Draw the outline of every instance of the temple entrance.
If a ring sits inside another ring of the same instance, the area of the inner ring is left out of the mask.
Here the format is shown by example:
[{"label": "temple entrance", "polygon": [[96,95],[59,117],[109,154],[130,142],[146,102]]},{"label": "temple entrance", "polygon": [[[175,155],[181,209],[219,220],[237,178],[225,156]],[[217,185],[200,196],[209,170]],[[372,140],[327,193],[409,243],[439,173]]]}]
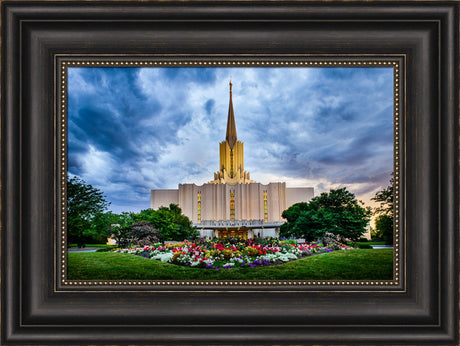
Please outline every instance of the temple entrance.
[{"label": "temple entrance", "polygon": [[262,220],[239,220],[235,221],[225,220],[202,220],[201,224],[193,224],[200,232],[201,236],[213,239],[214,238],[238,237],[247,240],[247,239],[271,237],[279,237],[279,229],[282,224],[281,222],[273,223],[266,223]]},{"label": "temple entrance", "polygon": [[238,237],[242,239],[248,239],[248,232],[249,228],[245,227],[241,227],[237,228],[228,228],[220,230],[218,230],[218,238],[234,237]]}]

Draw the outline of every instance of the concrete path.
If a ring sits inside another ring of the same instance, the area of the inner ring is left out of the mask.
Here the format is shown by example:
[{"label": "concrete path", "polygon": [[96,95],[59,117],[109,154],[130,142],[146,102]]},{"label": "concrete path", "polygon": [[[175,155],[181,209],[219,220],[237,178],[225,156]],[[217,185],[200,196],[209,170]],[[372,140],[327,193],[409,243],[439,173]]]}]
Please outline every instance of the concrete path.
[{"label": "concrete path", "polygon": [[392,249],[393,247],[393,245],[371,245],[373,249]]},{"label": "concrete path", "polygon": [[73,247],[72,248],[68,248],[68,252],[77,253],[94,252],[101,248],[95,247],[87,247],[83,248]]}]

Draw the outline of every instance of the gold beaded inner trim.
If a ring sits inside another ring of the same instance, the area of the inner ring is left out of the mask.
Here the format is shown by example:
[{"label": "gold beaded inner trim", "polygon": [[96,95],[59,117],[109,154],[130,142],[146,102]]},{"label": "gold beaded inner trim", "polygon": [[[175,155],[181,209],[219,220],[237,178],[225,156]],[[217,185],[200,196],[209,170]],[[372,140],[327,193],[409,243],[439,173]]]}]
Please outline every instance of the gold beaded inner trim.
[{"label": "gold beaded inner trim", "polygon": [[[62,286],[69,287],[121,286],[125,287],[148,286],[160,288],[165,286],[176,287],[193,287],[202,286],[211,288],[240,287],[248,288],[264,286],[273,287],[283,286],[309,289],[313,287],[320,287],[324,289],[342,286],[346,289],[355,287],[384,288],[397,288],[403,283],[400,278],[401,264],[401,255],[400,212],[399,204],[400,194],[400,126],[401,102],[401,76],[405,80],[405,71],[401,72],[405,59],[404,55],[379,56],[375,57],[363,56],[348,56],[318,57],[310,56],[291,56],[267,58],[243,58],[246,60],[216,60],[209,58],[184,59],[176,56],[169,59],[154,57],[109,56],[105,57],[63,56],[55,56],[56,78],[58,136],[57,140],[58,158],[58,169],[61,182],[59,222],[55,238],[56,244],[60,244],[56,277]],[[245,281],[229,280],[210,281],[206,280],[67,280],[67,214],[66,195],[67,167],[67,67],[213,67],[389,67],[393,68],[394,111],[394,227],[393,280],[249,280]]]}]

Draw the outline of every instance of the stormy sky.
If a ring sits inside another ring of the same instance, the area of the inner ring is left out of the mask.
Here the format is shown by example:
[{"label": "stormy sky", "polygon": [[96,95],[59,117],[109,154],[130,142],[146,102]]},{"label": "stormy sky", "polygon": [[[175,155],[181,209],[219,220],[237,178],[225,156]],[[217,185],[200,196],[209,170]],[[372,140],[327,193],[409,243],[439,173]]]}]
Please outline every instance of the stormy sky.
[{"label": "stormy sky", "polygon": [[203,184],[213,179],[213,173],[219,169],[219,142],[225,139],[229,97],[229,78],[233,84],[233,101],[238,139],[244,142],[245,168],[251,175],[251,179],[263,183],[283,181],[290,187],[315,187],[315,196],[331,188],[346,187],[369,205],[373,205],[369,199],[379,190],[388,186],[393,167],[393,68],[188,68],[91,68],[71,67],[68,72],[68,171],[71,176],[76,175],[103,191],[111,205],[108,209],[118,213],[124,211],[139,211],[149,207],[150,189],[176,189],[179,183]]}]

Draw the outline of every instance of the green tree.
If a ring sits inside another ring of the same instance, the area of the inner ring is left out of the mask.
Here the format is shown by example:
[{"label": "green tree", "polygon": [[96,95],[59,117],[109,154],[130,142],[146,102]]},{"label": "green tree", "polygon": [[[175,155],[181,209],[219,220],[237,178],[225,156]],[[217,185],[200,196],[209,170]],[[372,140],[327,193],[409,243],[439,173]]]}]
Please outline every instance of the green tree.
[{"label": "green tree", "polygon": [[170,204],[169,207],[160,207],[158,210],[146,209],[138,213],[133,215],[133,220],[137,222],[146,221],[152,224],[160,233],[163,240],[172,240],[181,241],[185,239],[189,239],[198,237],[199,233],[195,227],[193,227],[192,223],[188,217],[182,214],[181,208],[175,204]]},{"label": "green tree", "polygon": [[371,199],[377,202],[380,202],[380,206],[375,209],[374,214],[378,215],[375,221],[376,229],[374,237],[380,240],[384,240],[388,244],[393,244],[393,223],[394,195],[394,191],[393,186],[394,180],[392,177],[390,180],[390,185],[386,188],[382,190],[377,192],[375,196]]},{"label": "green tree", "polygon": [[101,191],[87,183],[78,177],[75,176],[67,180],[67,219],[68,237],[70,241],[77,243],[79,247],[84,246],[88,232],[91,228],[91,223],[96,214],[101,213],[111,204],[106,201],[105,197]]},{"label": "green tree", "polygon": [[384,241],[388,244],[392,244],[393,242],[393,217],[389,215],[385,214],[380,214],[375,220],[376,230],[376,237]]},{"label": "green tree", "polygon": [[169,208],[161,207],[152,215],[152,223],[160,232],[164,240],[174,240],[181,241],[185,239],[195,238],[199,237],[199,233],[187,216],[183,215],[180,207],[174,204],[170,204]]},{"label": "green tree", "polygon": [[390,185],[386,188],[382,190],[377,192],[375,196],[371,199],[377,202],[380,202],[380,206],[375,209],[375,214],[383,214],[391,216],[393,216],[393,205],[394,201],[393,192],[393,186],[394,180],[392,177],[390,180]]},{"label": "green tree", "polygon": [[134,213],[130,212],[124,212],[121,214],[116,214],[111,211],[106,212],[99,212],[95,214],[91,221],[91,227],[84,232],[85,235],[89,235],[93,237],[103,237],[105,238],[114,236],[116,240],[121,227],[122,228],[125,228],[131,225],[134,221],[133,217]]},{"label": "green tree", "polygon": [[324,238],[326,231],[346,239],[356,240],[363,234],[372,214],[371,207],[363,207],[363,202],[357,200],[354,195],[345,188],[332,190],[328,193],[323,193],[319,196],[315,197],[308,203],[296,203],[281,214],[288,221],[280,228],[280,235],[285,236],[292,236],[304,238],[308,241]]}]

